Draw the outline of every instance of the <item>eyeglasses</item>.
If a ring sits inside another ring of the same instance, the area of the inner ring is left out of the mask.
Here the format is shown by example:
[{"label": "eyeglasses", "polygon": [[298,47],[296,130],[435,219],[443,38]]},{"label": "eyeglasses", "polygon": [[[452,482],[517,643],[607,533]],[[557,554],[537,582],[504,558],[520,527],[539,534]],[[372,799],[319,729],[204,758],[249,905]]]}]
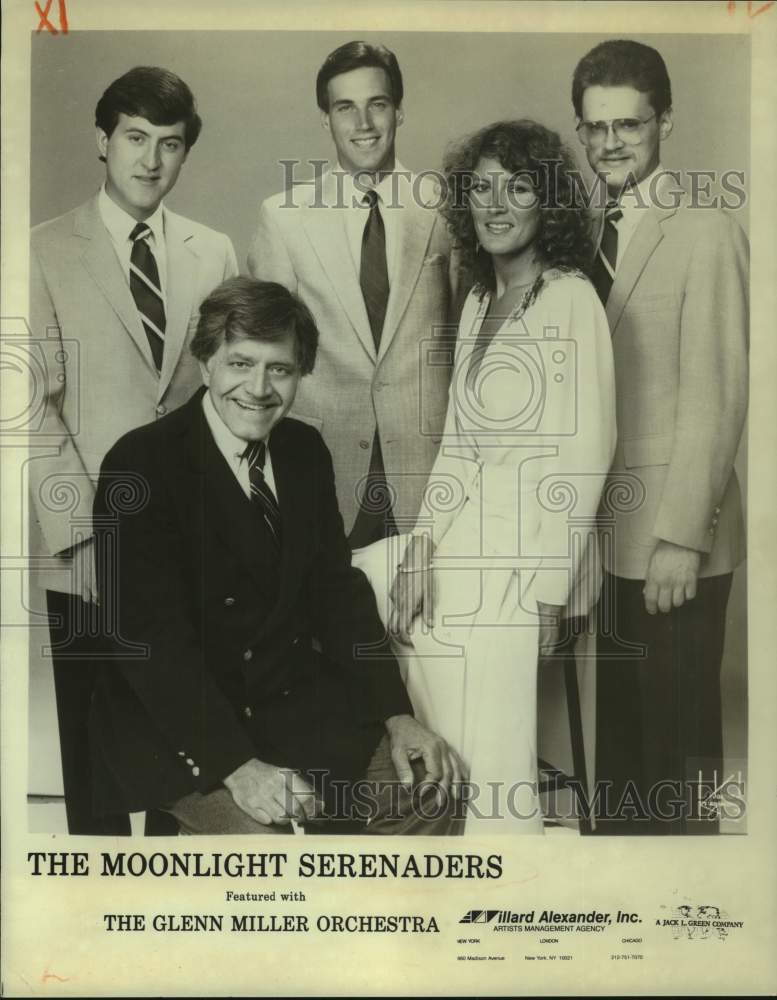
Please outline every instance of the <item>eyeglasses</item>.
[{"label": "eyeglasses", "polygon": [[643,126],[657,116],[654,112],[648,119],[630,118],[617,118],[609,120],[589,121],[582,120],[576,127],[576,131],[581,142],[585,147],[605,141],[611,128],[617,140],[627,145],[637,145],[643,140]]}]

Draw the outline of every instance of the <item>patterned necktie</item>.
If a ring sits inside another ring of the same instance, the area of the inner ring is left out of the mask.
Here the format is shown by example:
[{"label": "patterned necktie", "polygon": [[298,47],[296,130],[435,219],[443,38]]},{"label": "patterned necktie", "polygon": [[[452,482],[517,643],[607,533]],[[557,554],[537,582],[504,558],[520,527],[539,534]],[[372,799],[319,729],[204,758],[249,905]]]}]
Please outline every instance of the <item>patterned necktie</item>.
[{"label": "patterned necktie", "polygon": [[263,473],[266,456],[266,446],[264,442],[259,441],[248,444],[242,456],[248,464],[248,468],[252,502],[257,505],[276,545],[280,548],[281,538],[281,512],[274,494],[267,484]]},{"label": "patterned necktie", "polygon": [[364,204],[370,207],[369,215],[363,232],[360,265],[360,283],[376,350],[379,348],[385,317],[389,293],[389,284],[386,252],[385,229],[379,206],[378,194],[373,190],[369,190],[364,197]]},{"label": "patterned necktie", "polygon": [[623,217],[617,201],[608,201],[605,209],[604,222],[600,244],[592,272],[592,282],[603,304],[606,305],[609,294],[615,277],[618,247],[618,232],[616,223]]},{"label": "patterned necktie", "polygon": [[166,319],[157,264],[148,242],[151,231],[150,227],[144,223],[138,223],[129,235],[133,243],[130,260],[130,288],[148,339],[157,372],[161,370],[163,357]]}]

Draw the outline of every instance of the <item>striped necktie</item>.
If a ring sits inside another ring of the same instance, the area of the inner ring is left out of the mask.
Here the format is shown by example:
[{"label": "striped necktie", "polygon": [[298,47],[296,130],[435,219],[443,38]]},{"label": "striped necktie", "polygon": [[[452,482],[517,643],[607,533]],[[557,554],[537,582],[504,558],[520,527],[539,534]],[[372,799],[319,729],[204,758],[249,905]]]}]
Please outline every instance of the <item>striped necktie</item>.
[{"label": "striped necktie", "polygon": [[618,237],[617,222],[623,217],[617,201],[608,201],[605,209],[604,222],[600,244],[592,271],[591,278],[595,288],[603,304],[606,305],[609,294],[615,277],[618,247]]},{"label": "striped necktie", "polygon": [[157,263],[148,242],[151,230],[146,223],[138,223],[131,232],[130,238],[133,242],[130,260],[130,288],[149,342],[156,370],[161,372],[164,346],[166,320]]},{"label": "striped necktie", "polygon": [[379,199],[376,191],[370,190],[365,195],[363,201],[371,209],[363,232],[360,265],[360,284],[367,312],[376,352],[379,348],[386,312],[389,294],[389,283],[386,252],[385,229],[379,206]]},{"label": "striped necktie", "polygon": [[274,494],[267,484],[264,475],[264,468],[266,457],[266,444],[262,441],[250,442],[241,456],[247,461],[252,501],[259,509],[275,543],[279,548],[281,541],[281,512]]}]

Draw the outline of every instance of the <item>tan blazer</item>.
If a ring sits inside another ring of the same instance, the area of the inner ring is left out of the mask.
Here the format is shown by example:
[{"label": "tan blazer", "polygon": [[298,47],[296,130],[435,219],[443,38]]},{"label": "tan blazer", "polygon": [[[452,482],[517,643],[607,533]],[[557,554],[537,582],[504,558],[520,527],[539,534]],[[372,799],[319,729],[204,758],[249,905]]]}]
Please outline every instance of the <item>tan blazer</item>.
[{"label": "tan blazer", "polygon": [[167,262],[166,342],[161,377],[156,373],[146,335],[109,234],[101,220],[96,197],[63,216],[35,227],[31,236],[30,317],[33,341],[41,346],[41,418],[31,437],[29,478],[32,506],[30,549],[39,584],[50,589],[78,592],[67,561],[56,555],[92,533],[91,512],[94,489],[104,455],[117,439],[131,429],[149,422],[184,403],[201,382],[198,366],[188,349],[203,298],[224,279],[238,273],[232,242],[225,236],[164,209]]},{"label": "tan blazer", "polygon": [[[746,413],[748,378],[748,243],[739,225],[730,215],[716,209],[691,207],[684,196],[676,208],[648,208],[631,238],[611,289],[606,311],[612,333],[616,382],[618,443],[604,498],[605,534],[603,556],[605,568],[626,578],[643,579],[657,538],[702,551],[701,577],[728,573],[744,558],[745,538],[739,484],[733,467]],[[672,196],[660,199],[669,205]]]},{"label": "tan blazer", "polygon": [[[394,512],[401,529],[411,526],[418,512],[426,481],[439,445],[446,410],[456,328],[447,328],[448,344],[441,345],[453,299],[455,272],[444,222],[432,206],[439,201],[431,184],[413,181],[412,189],[422,197],[402,203],[403,220],[397,272],[392,282],[380,350],[376,353],[357,273],[346,238],[342,202],[333,173],[321,179],[320,190],[304,187],[269,198],[263,203],[248,260],[249,271],[257,278],[277,281],[300,295],[312,312],[321,333],[315,372],[301,382],[292,415],[318,428],[333,455],[338,498],[347,533],[351,530],[358,510],[356,486],[368,472],[373,436],[379,430],[387,479],[395,493]],[[435,350],[435,339],[444,349]]]}]

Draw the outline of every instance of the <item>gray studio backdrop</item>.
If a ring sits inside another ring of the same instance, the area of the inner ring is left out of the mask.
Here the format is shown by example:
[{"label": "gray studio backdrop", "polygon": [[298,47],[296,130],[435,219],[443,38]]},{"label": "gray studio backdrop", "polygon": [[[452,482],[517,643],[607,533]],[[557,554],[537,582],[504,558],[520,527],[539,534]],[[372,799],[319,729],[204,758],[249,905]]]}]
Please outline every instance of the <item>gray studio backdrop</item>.
[{"label": "gray studio backdrop", "polygon": [[[106,84],[136,64],[161,65],[178,73],[194,91],[205,126],[168,201],[171,208],[230,235],[243,268],[260,201],[285,187],[281,160],[327,158],[331,144],[321,125],[314,92],[315,74],[328,51],[353,38],[386,44],[397,53],[405,81],[405,122],[398,132],[397,149],[405,166],[416,171],[439,167],[446,143],[462,134],[500,118],[531,117],[559,131],[569,141],[582,167],[586,160],[576,139],[570,96],[571,75],[578,58],[607,35],[509,33],[301,32],[70,32],[67,36],[33,35],[31,101],[31,225],[61,214],[90,197],[104,177],[94,142],[94,107]],[[657,47],[666,60],[673,86],[675,129],[664,147],[664,166],[678,170],[749,171],[749,112],[750,50],[747,36],[677,35],[629,36]],[[746,680],[745,573],[738,571],[731,600],[723,681],[727,758],[746,755]],[[33,735],[31,764],[34,773],[40,749]],[[747,205],[735,214],[747,231]],[[744,472],[744,448],[737,465]]]}]

